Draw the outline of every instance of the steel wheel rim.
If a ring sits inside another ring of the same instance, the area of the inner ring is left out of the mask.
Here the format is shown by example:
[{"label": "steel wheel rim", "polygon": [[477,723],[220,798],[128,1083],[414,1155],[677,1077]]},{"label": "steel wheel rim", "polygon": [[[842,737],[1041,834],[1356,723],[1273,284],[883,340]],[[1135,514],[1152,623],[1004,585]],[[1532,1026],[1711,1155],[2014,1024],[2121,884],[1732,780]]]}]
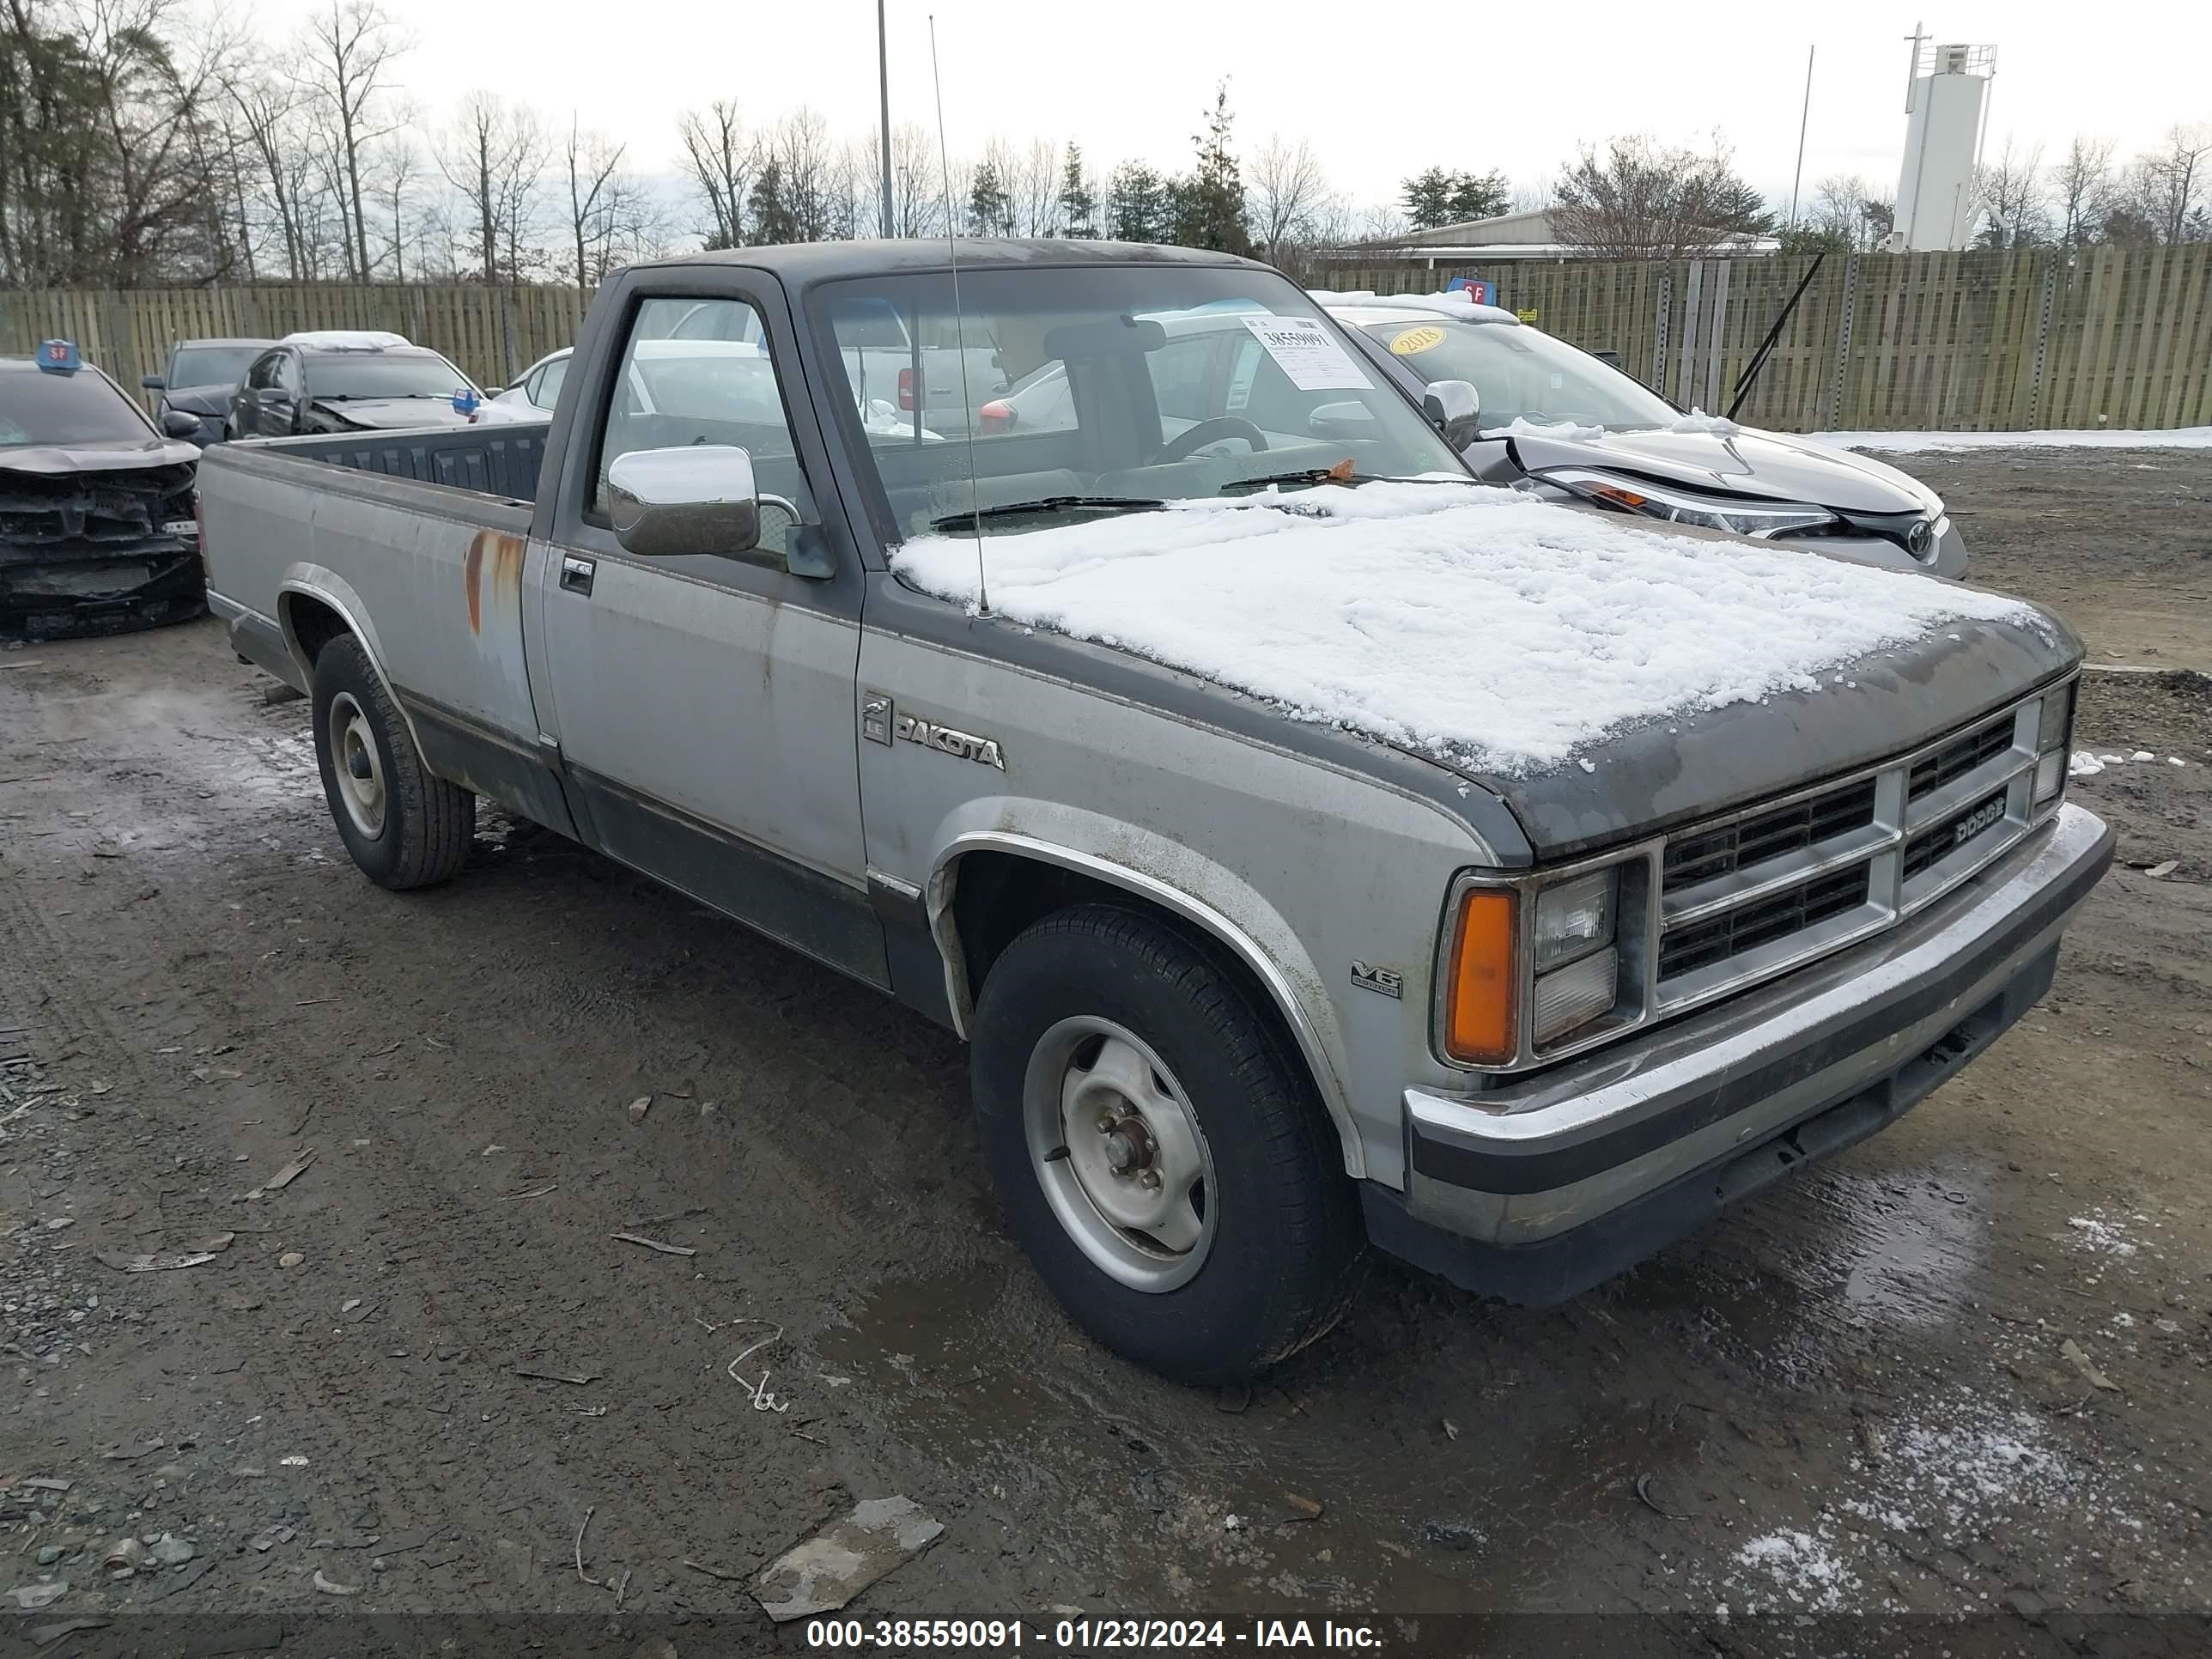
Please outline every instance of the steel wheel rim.
[{"label": "steel wheel rim", "polygon": [[1091,1263],[1121,1285],[1148,1293],[1164,1293],[1187,1284],[1205,1263],[1218,1229],[1217,1187],[1209,1149],[1183,1089],[1153,1049],[1125,1027],[1097,1016],[1079,1016],[1060,1021],[1045,1032],[1032,1051],[1023,1088],[1024,1127],[1032,1168],[1056,1219]]},{"label": "steel wheel rim", "polygon": [[339,798],[350,821],[360,834],[371,840],[380,837],[385,825],[387,798],[380,755],[368,717],[351,694],[340,692],[332,699],[328,719],[329,747]]}]

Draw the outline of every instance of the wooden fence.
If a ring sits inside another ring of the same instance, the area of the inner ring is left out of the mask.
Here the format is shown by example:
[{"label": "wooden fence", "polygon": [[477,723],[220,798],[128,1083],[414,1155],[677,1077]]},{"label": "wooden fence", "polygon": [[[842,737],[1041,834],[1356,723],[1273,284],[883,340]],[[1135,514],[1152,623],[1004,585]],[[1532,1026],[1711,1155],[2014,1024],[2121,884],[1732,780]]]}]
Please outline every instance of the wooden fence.
[{"label": "wooden fence", "polygon": [[[1905,255],[1830,255],[1797,307],[1738,418],[1780,430],[2144,428],[2212,424],[2212,244],[2145,249],[2027,250]],[[1684,406],[1723,412],[1740,374],[1812,262],[1804,257],[1654,263],[1446,264],[1329,270],[1329,287],[1389,293],[1438,289],[1455,274],[1494,278],[1501,302],[1578,347],[1619,351],[1622,366]]]},{"label": "wooden fence", "polygon": [[[1830,256],[1797,308],[1740,416],[1747,422],[1783,429],[2021,429],[2034,428],[2160,428],[2212,423],[2212,244],[2163,248]],[[589,295],[566,288],[269,286],[218,289],[0,293],[0,352],[27,352],[41,337],[70,337],[127,386],[160,369],[170,342],[188,337],[273,337],[302,328],[387,328],[443,351],[483,385],[502,385],[543,353],[573,342]],[[1650,263],[1462,264],[1332,269],[1329,286],[1388,292],[1431,290],[1458,273],[1495,278],[1503,301],[1575,345],[1617,351],[1625,368],[1685,406],[1724,410],[1737,378],[1810,263],[1796,258]]]},{"label": "wooden fence", "polygon": [[76,340],[85,356],[135,392],[142,375],[161,374],[171,343],[182,338],[274,337],[307,328],[390,330],[442,352],[483,386],[502,386],[546,352],[574,343],[589,295],[571,288],[273,285],[204,289],[0,291],[0,354],[24,354],[43,338]]}]

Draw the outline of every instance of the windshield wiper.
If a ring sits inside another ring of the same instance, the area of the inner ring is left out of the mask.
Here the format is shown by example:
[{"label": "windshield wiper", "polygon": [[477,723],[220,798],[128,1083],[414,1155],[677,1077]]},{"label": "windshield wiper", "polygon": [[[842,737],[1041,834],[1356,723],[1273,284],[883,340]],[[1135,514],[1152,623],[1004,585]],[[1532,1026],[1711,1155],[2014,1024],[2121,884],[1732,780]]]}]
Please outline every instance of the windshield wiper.
[{"label": "windshield wiper", "polygon": [[1163,499],[1152,498],[1062,495],[1023,501],[997,504],[944,515],[931,521],[932,529],[952,529],[975,520],[1033,514],[1060,510],[1125,512],[1156,509],[1166,505]]},{"label": "windshield wiper", "polygon": [[1223,485],[1217,494],[1227,495],[1233,492],[1256,491],[1272,487],[1295,485],[1316,486],[1333,483],[1351,486],[1378,480],[1368,475],[1345,474],[1330,468],[1310,468],[1290,472],[1233,480]]}]

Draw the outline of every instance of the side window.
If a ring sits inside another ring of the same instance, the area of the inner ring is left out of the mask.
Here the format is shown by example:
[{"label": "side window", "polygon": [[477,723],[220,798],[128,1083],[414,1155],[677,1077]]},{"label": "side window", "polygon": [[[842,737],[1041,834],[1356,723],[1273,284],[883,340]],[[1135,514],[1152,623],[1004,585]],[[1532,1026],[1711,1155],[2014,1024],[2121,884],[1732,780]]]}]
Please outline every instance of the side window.
[{"label": "side window", "polygon": [[1222,336],[1216,331],[1174,337],[1146,359],[1153,382],[1158,410],[1163,417],[1192,422],[1201,421],[1218,412],[1208,406],[1208,372]]},{"label": "side window", "polygon": [[281,353],[270,353],[257,360],[248,373],[246,383],[249,387],[258,390],[271,389],[276,383],[276,374],[283,359]]},{"label": "side window", "polygon": [[556,404],[571,359],[562,357],[545,366],[536,378],[535,384],[527,395],[532,405],[550,410]]},{"label": "side window", "polygon": [[[741,301],[649,301],[638,309],[618,364],[601,440],[591,516],[605,524],[607,469],[622,455],[642,450],[730,444],[749,452],[758,491],[791,502],[803,521],[817,517],[798,456],[764,329],[757,310]],[[784,552],[792,518],[764,501],[761,521],[761,545]],[[671,327],[682,329],[681,337],[670,337]]]},{"label": "side window", "polygon": [[295,397],[301,394],[304,385],[304,362],[288,353],[279,355],[276,364],[277,383],[286,392]]}]

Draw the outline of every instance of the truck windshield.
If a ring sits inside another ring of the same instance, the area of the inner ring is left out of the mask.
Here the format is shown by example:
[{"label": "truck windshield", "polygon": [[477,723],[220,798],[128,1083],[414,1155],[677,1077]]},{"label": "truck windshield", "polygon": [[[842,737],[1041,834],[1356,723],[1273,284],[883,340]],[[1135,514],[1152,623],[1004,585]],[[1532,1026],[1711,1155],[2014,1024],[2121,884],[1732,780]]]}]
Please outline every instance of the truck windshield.
[{"label": "truck windshield", "polygon": [[439,356],[390,356],[365,353],[336,353],[306,356],[307,392],[310,398],[359,399],[419,398],[449,398],[457,388],[470,384],[459,370]]},{"label": "truck windshield", "polygon": [[939,272],[850,279],[821,285],[810,296],[810,320],[821,351],[848,379],[848,438],[872,460],[890,535],[902,540],[973,512],[989,534],[1018,531],[1062,518],[1267,487],[1297,489],[1326,480],[1467,474],[1453,451],[1304,292],[1273,272],[1237,266],[1133,265],[963,270],[957,315],[949,275]]},{"label": "truck windshield", "polygon": [[1620,430],[1668,424],[1679,417],[1674,409],[1631,377],[1543,332],[1508,321],[1485,323],[1431,319],[1410,313],[1388,321],[1363,323],[1364,329],[1427,382],[1455,379],[1470,381],[1479,392],[1483,431],[1502,430],[1521,418],[1541,423],[1571,422]]},{"label": "truck windshield", "polygon": [[0,447],[125,441],[149,441],[152,435],[146,422],[106,380],[88,368],[65,374],[0,368]]},{"label": "truck windshield", "polygon": [[166,377],[171,389],[211,386],[236,386],[254,359],[267,347],[256,343],[240,346],[209,346],[181,348],[173,355]]}]

